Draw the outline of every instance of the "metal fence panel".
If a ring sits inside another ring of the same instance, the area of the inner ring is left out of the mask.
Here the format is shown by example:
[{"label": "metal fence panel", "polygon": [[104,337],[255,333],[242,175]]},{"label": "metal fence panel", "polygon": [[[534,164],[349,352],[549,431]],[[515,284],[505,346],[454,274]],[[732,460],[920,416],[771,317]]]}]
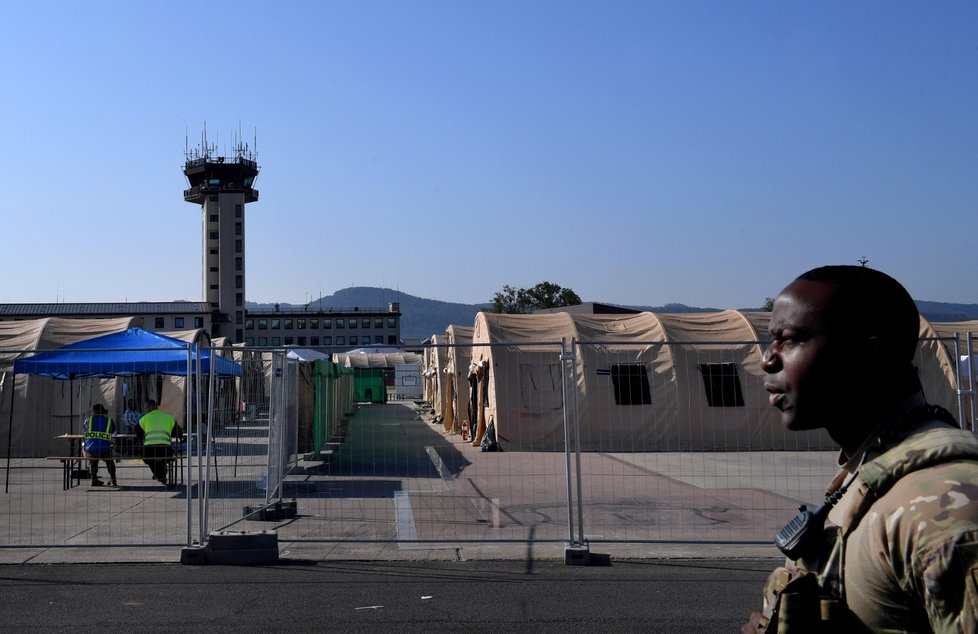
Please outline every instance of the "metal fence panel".
[{"label": "metal fence panel", "polygon": [[[0,423],[5,481],[0,506],[0,546],[178,545],[205,540],[210,531],[276,529],[281,541],[388,542],[407,548],[482,542],[766,543],[800,503],[816,503],[835,471],[836,449],[823,435],[785,433],[759,389],[758,342],[645,342],[611,346],[609,342],[539,341],[447,346],[444,356],[469,361],[470,366],[429,375],[438,401],[355,402],[357,377],[331,364],[286,360],[283,350],[212,349],[211,353],[235,358],[244,376],[197,383],[182,377],[132,377],[62,381],[33,377],[7,375],[0,384]],[[119,421],[127,398],[154,395],[166,403],[186,398],[186,411],[174,412],[189,431],[181,488],[163,489],[137,457],[119,454],[119,491],[64,484],[64,470],[58,454],[69,452],[63,433],[80,429],[80,414],[100,398]],[[974,426],[973,377],[961,383],[942,369],[923,373],[925,391]],[[974,342],[937,339],[924,342],[956,362],[973,360]],[[276,502],[295,502],[295,515],[277,514]],[[497,451],[481,451],[486,438],[495,440]],[[0,351],[4,359],[17,357],[16,351]]]}]

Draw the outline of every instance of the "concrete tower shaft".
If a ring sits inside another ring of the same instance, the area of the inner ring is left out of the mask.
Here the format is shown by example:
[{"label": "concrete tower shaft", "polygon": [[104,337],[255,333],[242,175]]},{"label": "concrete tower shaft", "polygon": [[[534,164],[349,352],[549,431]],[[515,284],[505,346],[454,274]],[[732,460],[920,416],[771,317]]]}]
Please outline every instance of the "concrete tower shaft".
[{"label": "concrete tower shaft", "polygon": [[246,147],[239,145],[233,157],[215,156],[205,144],[204,149],[189,153],[183,170],[190,187],[184,191],[184,201],[201,205],[202,239],[202,296],[212,309],[212,338],[225,337],[236,343],[244,341],[245,286],[245,205],[258,200],[259,194],[254,185],[259,169],[254,156]]}]

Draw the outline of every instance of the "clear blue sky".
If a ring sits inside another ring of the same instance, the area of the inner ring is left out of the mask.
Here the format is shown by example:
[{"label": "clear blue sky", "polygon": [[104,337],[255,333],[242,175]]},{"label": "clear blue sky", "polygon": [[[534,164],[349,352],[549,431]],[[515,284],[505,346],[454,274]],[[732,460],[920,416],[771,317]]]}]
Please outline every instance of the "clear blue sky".
[{"label": "clear blue sky", "polygon": [[239,125],[250,142],[257,131],[260,201],[247,207],[247,299],[300,303],[349,286],[384,286],[428,298],[469,303],[487,301],[506,284],[523,288],[547,280],[574,289],[584,300],[646,305],[674,302],[723,308],[759,306],[800,272],[824,263],[854,263],[861,257],[904,282],[916,299],[978,303],[973,251],[978,207],[978,2],[507,1],[138,2],[8,2],[0,20],[0,203],[4,240],[0,302],[201,300],[200,211],[182,200],[185,134],[196,144],[206,120],[210,140],[227,150]]}]

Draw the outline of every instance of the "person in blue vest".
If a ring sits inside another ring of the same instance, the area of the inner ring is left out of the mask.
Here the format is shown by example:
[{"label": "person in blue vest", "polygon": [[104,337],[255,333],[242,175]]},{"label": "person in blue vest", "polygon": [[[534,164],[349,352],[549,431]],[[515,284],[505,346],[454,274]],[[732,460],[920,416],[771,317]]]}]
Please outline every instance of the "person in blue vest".
[{"label": "person in blue vest", "polygon": [[105,462],[109,475],[108,486],[117,486],[116,477],[116,467],[113,455],[112,435],[115,431],[113,419],[108,416],[106,408],[100,403],[95,403],[92,408],[92,413],[85,422],[83,454],[90,464],[91,486],[102,486],[103,482],[98,477],[98,464],[101,459]]},{"label": "person in blue vest", "polygon": [[167,469],[168,463],[173,457],[171,438],[179,438],[181,434],[180,428],[177,424],[173,416],[159,409],[155,399],[146,399],[146,413],[140,418],[137,434],[141,439],[144,451],[144,461],[149,467],[153,474],[153,478],[168,488],[176,485],[167,481]]}]

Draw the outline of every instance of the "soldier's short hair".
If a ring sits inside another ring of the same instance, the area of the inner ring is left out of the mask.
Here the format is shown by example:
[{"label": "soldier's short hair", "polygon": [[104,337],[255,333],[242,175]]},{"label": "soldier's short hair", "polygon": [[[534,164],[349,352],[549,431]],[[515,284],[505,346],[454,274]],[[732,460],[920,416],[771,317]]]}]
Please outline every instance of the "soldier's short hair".
[{"label": "soldier's short hair", "polygon": [[897,280],[882,272],[868,267],[851,265],[830,265],[813,269],[799,276],[798,280],[827,283],[838,287],[833,306],[834,313],[829,319],[838,320],[835,326],[855,337],[876,337],[879,341],[878,351],[884,358],[895,361],[912,362],[918,346],[920,328],[920,316],[916,305],[909,293]]}]

